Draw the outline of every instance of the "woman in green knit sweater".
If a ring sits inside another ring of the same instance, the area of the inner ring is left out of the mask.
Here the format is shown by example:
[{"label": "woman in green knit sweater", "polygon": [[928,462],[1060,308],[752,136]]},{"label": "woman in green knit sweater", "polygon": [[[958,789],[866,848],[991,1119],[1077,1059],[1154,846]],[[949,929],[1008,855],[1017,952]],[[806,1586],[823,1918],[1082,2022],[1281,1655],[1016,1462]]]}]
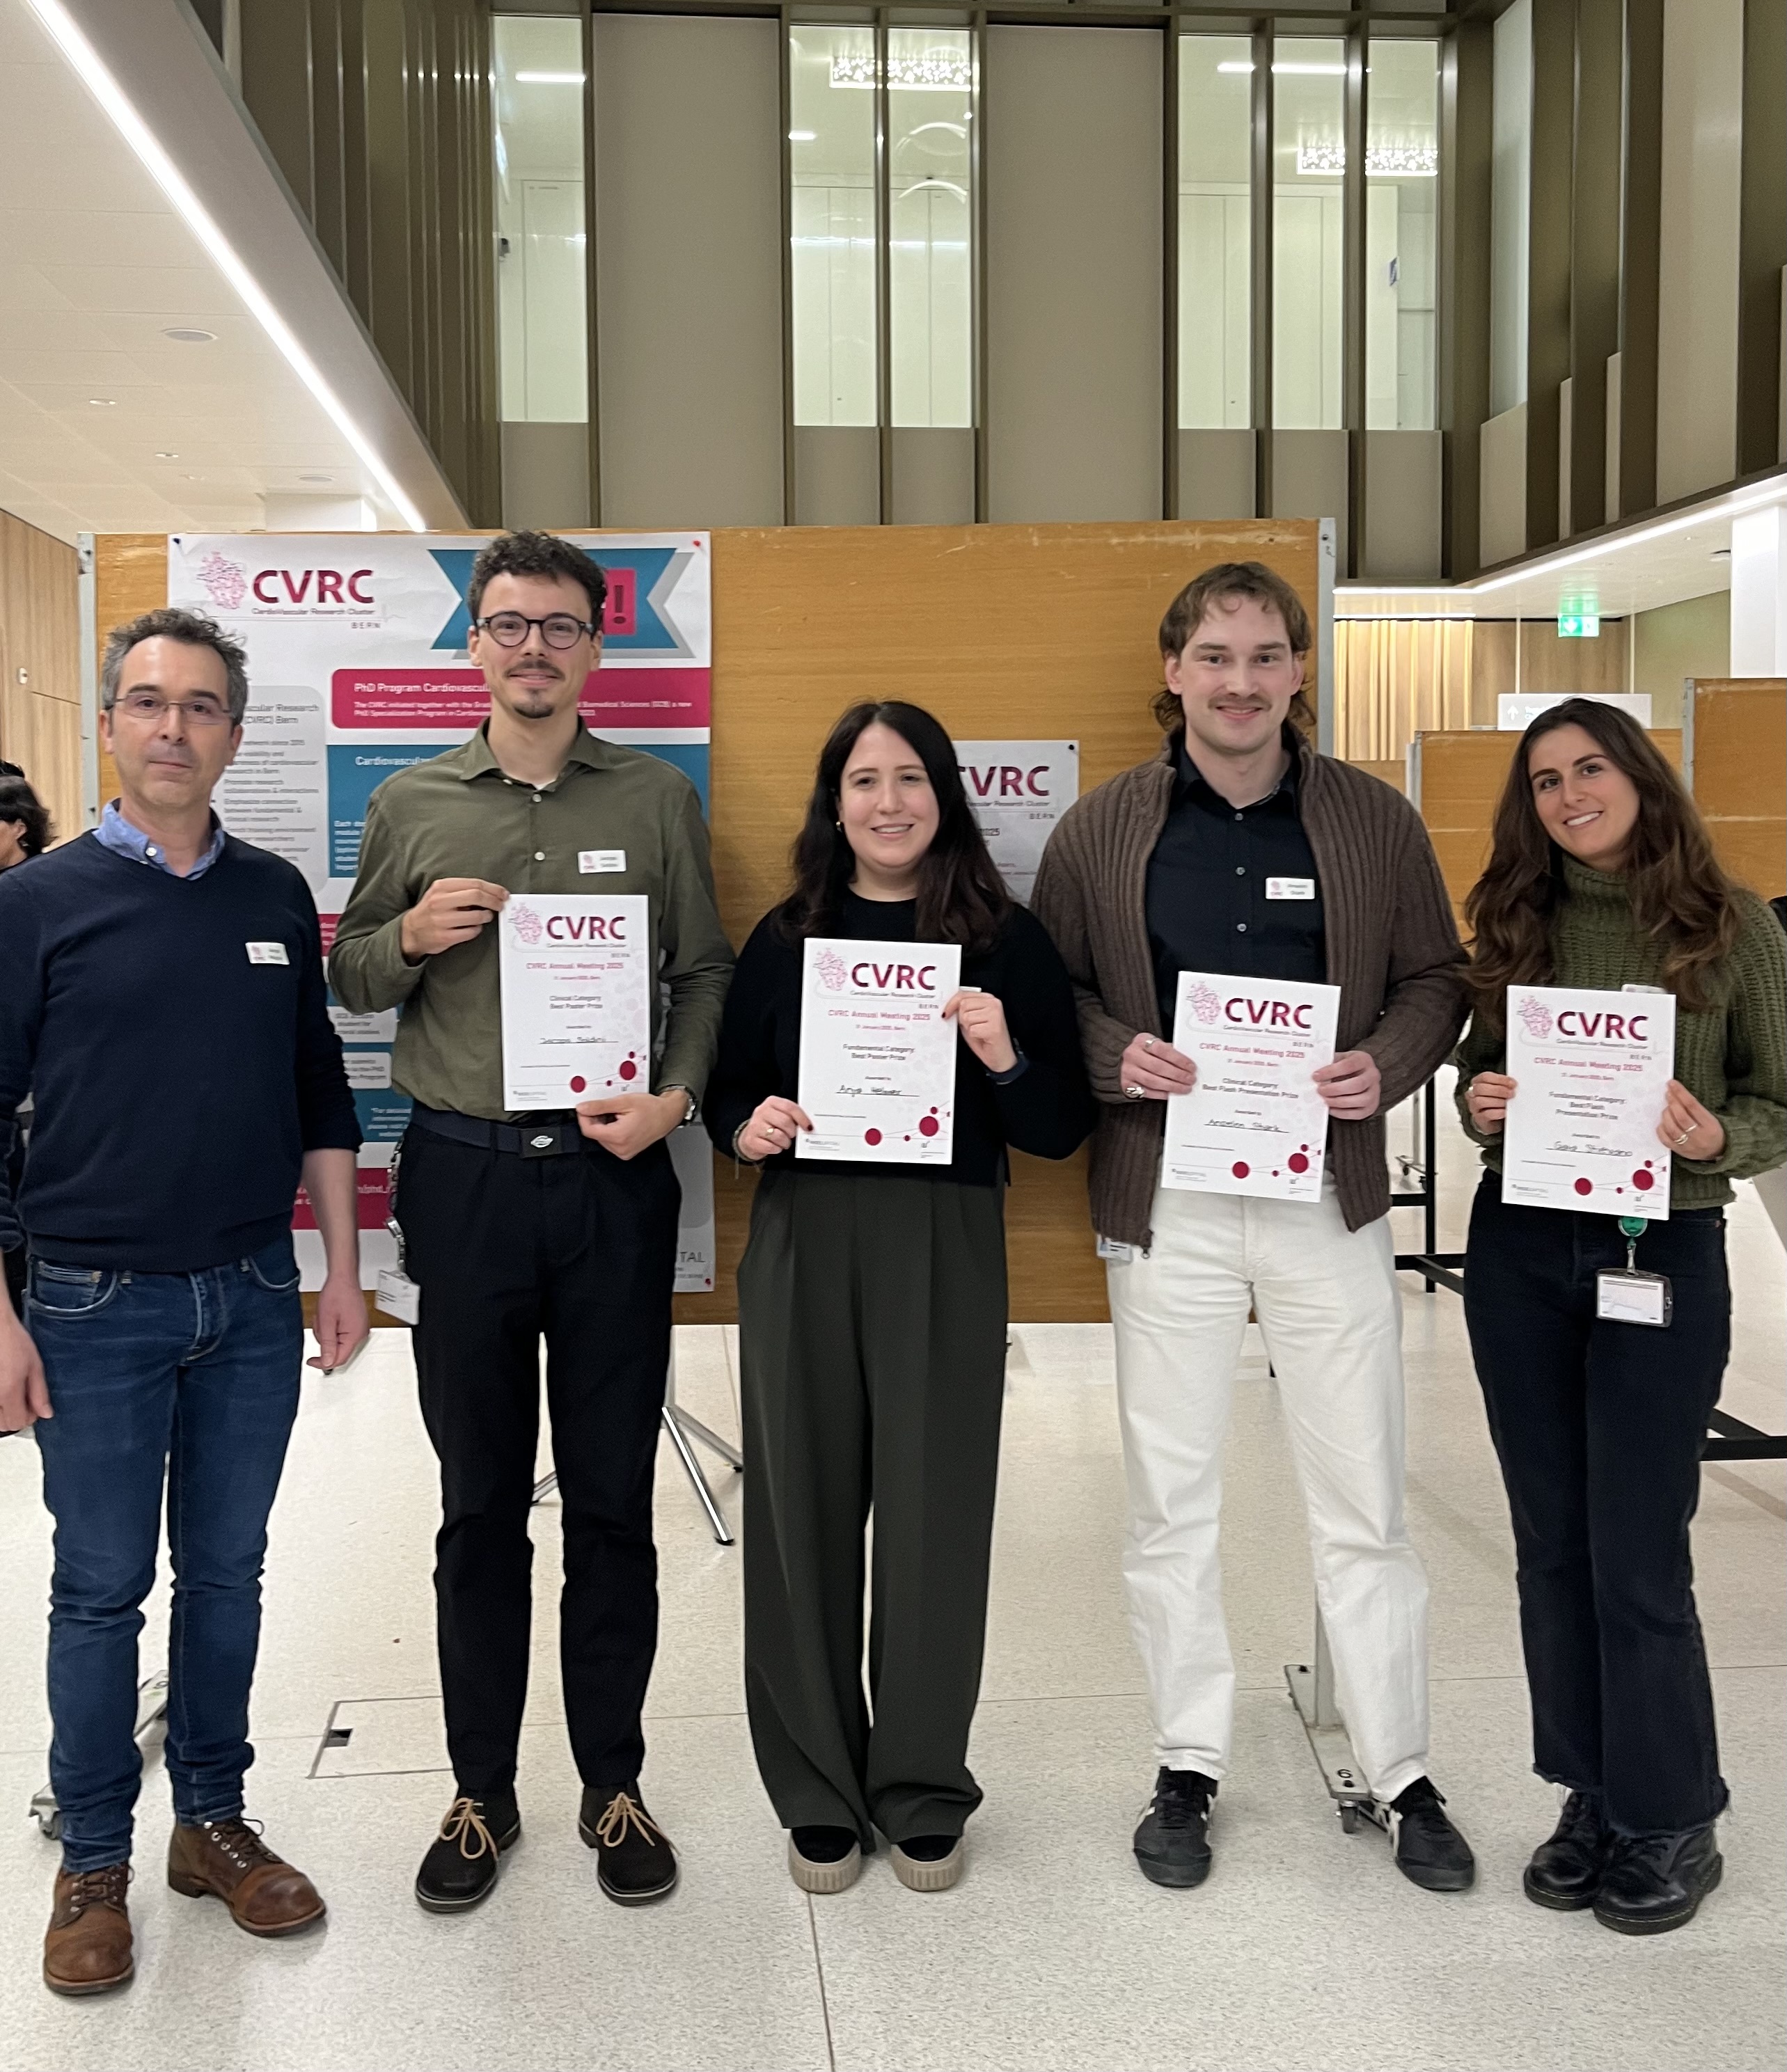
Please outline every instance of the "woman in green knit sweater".
[{"label": "woman in green knit sweater", "polygon": [[[1567,1792],[1558,1829],[1534,1853],[1523,1881],[1530,1899],[1561,1910],[1592,1906],[1604,1924],[1626,1933],[1655,1933],[1685,1924],[1722,1873],[1715,1824],[1723,1807],[1711,1686],[1691,1585],[1689,1527],[1698,1498],[1700,1451],[1729,1354],[1730,1300],[1723,1226],[1731,1182],[1787,1161],[1787,960],[1781,929],[1761,899],[1726,879],[1692,800],[1645,734],[1620,710],[1574,698],[1542,713],[1523,735],[1497,809],[1490,863],[1467,901],[1474,1015],[1458,1053],[1460,1108],[1488,1167],[1473,1207],[1466,1259],[1465,1317],[1512,1511],[1538,1773]],[[1673,1153],[1670,1218],[1642,1225],[1634,1264],[1670,1281],[1674,1309],[1662,1328],[1598,1316],[1598,1274],[1628,1265],[1628,1240],[1615,1217],[1505,1203],[1500,1174],[1501,1132],[1518,1087],[1505,1072],[1505,993],[1509,985],[1666,990],[1678,1001],[1674,1066],[1657,1135]]]}]

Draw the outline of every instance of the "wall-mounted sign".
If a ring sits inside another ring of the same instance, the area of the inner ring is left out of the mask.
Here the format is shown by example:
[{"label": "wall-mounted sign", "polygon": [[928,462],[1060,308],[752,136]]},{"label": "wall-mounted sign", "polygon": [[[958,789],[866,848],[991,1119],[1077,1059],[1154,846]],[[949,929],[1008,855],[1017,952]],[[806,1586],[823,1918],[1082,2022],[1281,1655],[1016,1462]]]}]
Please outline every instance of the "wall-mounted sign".
[{"label": "wall-mounted sign", "polygon": [[1028,901],[1048,837],[1063,813],[1077,799],[1079,785],[1078,744],[1073,741],[957,741],[958,765],[971,806],[992,855],[1015,898]]},{"label": "wall-mounted sign", "polygon": [[1583,697],[1593,702],[1624,709],[1641,726],[1649,729],[1652,723],[1652,699],[1649,693],[1616,694],[1554,692],[1548,693],[1501,694],[1498,697],[1497,730],[1523,731],[1539,714],[1573,697]]},{"label": "wall-mounted sign", "polygon": [[1557,622],[1558,637],[1563,638],[1596,638],[1599,636],[1600,619],[1597,614],[1582,612],[1559,612]]}]

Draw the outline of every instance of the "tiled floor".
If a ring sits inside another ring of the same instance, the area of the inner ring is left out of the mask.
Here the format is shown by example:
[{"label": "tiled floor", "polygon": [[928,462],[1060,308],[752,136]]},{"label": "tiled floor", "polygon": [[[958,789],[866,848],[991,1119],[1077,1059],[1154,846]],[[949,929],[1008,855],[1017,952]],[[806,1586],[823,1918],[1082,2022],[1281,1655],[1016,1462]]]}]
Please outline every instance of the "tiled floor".
[{"label": "tiled floor", "polygon": [[[1433,1577],[1435,1772],[1480,1856],[1479,1887],[1458,1899],[1424,1896],[1396,1875],[1380,1835],[1340,1833],[1283,1690],[1283,1663],[1307,1654],[1312,1603],[1303,1527],[1270,1382],[1256,1345],[1238,1404],[1229,1476],[1225,1566],[1241,1690],[1235,1767],[1217,1814],[1217,1869],[1197,1893],[1159,1892],[1134,1873],[1127,1837],[1150,1778],[1149,1731],[1119,1591],[1121,1488],[1108,1334],[1101,1326],[1019,1326],[1011,1363],[991,1624],[973,1759],[987,1792],[963,1885],[940,1897],[908,1894],[878,1860],[850,1893],[810,1903],[793,1888],[753,1770],[739,1687],[739,1555],[714,1546],[668,1449],[660,1464],[664,1634],[649,1705],[649,1799],[684,1852],[682,1888],[661,1909],[625,1913],[602,1901],[574,1827],[577,1786],[564,1743],[551,1618],[557,1513],[537,1513],[541,1607],[521,1786],[527,1833],[491,1904],[463,1922],[426,1918],[409,1896],[415,1863],[447,1796],[431,1654],[431,1461],[414,1408],[406,1334],[391,1330],[347,1377],[309,1378],[274,1525],[250,1797],[274,1844],[315,1875],[331,1904],[327,1929],[288,1946],[253,1943],[216,1906],[174,1896],[157,1874],[169,1815],[163,1776],[152,1766],[140,1816],[139,1978],[126,1994],[87,2004],[53,2000],[35,1975],[54,1852],[23,1816],[45,1772],[40,1634],[49,1546],[29,1441],[0,1447],[0,2067],[385,2072],[385,2068],[1774,2068],[1783,2060],[1783,1563],[1787,1475],[1779,1464],[1708,1470],[1696,1554],[1735,1809],[1725,1824],[1726,1883],[1687,1931],[1637,1942],[1526,1903],[1517,1873],[1551,1817],[1551,1794],[1530,1775],[1505,1513],[1451,1297],[1408,1285],[1411,1517]],[[1740,1337],[1727,1406],[1782,1429],[1784,1255],[1748,1193],[1732,1218]],[[681,1388],[691,1409],[723,1431],[737,1429],[727,1334],[681,1334]],[[1468,1176],[1461,1145],[1449,1147],[1446,1239],[1456,1243]],[[154,1662],[166,1629],[158,1597],[143,1651]],[[735,1520],[738,1482],[714,1475]],[[350,1737],[323,1748],[331,1716]]]}]

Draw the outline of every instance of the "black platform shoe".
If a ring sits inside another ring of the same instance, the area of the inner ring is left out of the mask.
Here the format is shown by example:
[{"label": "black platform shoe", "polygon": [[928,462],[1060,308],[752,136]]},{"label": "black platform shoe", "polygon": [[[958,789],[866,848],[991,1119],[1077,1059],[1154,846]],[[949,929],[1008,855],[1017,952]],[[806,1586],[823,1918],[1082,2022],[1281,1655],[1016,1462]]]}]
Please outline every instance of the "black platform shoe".
[{"label": "black platform shoe", "polygon": [[1595,1905],[1614,1838],[1605,1824],[1601,1796],[1598,1792],[1571,1791],[1567,1798],[1554,1834],[1535,1850],[1523,1877],[1524,1892],[1533,1902],[1555,1910],[1580,1910]]},{"label": "black platform shoe", "polygon": [[1703,1899],[1719,1883],[1723,1867],[1714,1823],[1674,1835],[1637,1838],[1616,1837],[1594,1905],[1596,1918],[1604,1926],[1625,1934],[1664,1933],[1691,1922]]}]

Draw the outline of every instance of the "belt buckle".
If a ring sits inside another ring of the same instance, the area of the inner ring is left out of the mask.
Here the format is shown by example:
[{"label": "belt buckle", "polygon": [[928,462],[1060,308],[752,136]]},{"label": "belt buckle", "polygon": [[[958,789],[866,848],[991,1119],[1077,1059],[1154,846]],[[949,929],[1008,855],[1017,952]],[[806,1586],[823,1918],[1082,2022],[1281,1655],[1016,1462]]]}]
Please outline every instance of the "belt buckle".
[{"label": "belt buckle", "polygon": [[562,1140],[562,1125],[540,1124],[522,1127],[520,1131],[523,1157],[538,1158],[556,1155],[564,1149]]}]

